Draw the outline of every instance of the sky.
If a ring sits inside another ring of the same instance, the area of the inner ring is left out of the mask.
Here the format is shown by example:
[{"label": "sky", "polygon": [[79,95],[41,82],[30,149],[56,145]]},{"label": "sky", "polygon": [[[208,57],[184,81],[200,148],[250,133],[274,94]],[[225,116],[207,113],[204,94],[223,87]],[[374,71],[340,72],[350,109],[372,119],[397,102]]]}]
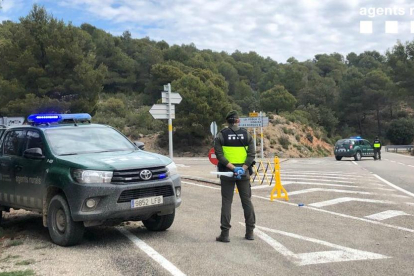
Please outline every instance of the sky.
[{"label": "sky", "polygon": [[[403,43],[413,40],[414,36],[411,29],[411,21],[414,21],[414,1],[398,0],[377,0],[373,1],[363,0],[157,0],[3,0],[0,12],[0,20],[11,20],[17,22],[20,17],[26,16],[35,3],[43,6],[55,17],[78,26],[84,23],[89,23],[114,35],[120,35],[127,30],[136,38],[148,37],[157,41],[164,40],[170,44],[185,44],[194,43],[198,49],[209,49],[231,53],[237,50],[244,52],[254,51],[261,55],[283,63],[291,56],[301,61],[312,59],[316,54],[337,52],[346,55],[351,52],[359,53],[370,50],[376,50],[382,53],[394,46],[399,39]],[[362,24],[364,27],[361,33],[361,21],[369,21]]]}]

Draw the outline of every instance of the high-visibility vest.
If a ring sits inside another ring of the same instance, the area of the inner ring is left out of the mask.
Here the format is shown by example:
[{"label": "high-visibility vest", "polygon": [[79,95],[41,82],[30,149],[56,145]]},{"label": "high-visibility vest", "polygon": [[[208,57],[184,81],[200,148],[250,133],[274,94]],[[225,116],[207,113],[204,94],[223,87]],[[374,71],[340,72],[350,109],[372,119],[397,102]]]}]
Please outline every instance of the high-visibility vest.
[{"label": "high-visibility vest", "polygon": [[374,148],[381,148],[381,144],[379,140],[375,140],[374,143]]},{"label": "high-visibility vest", "polygon": [[[248,136],[247,130],[241,128],[238,130],[233,132],[233,131],[227,128],[221,131],[224,140],[224,144],[222,145],[224,157],[232,164],[243,164],[247,158],[248,142],[247,140]],[[244,143],[245,149],[243,146]]]}]

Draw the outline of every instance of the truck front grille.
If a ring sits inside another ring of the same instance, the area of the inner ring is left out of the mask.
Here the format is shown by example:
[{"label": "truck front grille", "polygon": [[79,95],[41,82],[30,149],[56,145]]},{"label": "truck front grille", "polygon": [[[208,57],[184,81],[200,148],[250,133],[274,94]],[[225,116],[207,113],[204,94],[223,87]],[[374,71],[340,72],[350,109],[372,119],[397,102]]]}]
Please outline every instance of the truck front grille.
[{"label": "truck front grille", "polygon": [[159,196],[167,197],[175,195],[173,189],[171,185],[165,185],[163,186],[149,187],[136,189],[128,190],[123,191],[120,196],[118,200],[118,203],[129,202],[134,199],[144,198],[148,197]]},{"label": "truck front grille", "polygon": [[165,167],[155,167],[151,168],[132,169],[128,170],[121,170],[115,171],[113,172],[112,183],[127,183],[132,182],[147,181],[142,179],[141,180],[140,174],[143,170],[147,170],[151,171],[152,175],[152,176],[149,180],[153,180],[162,179],[167,177],[167,168]]}]

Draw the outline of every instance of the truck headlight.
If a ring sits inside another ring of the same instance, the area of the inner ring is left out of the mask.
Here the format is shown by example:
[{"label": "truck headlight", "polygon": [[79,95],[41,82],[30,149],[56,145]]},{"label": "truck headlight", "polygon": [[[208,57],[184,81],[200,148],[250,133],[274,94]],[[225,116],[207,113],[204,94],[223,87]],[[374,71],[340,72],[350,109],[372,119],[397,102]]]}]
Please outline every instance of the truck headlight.
[{"label": "truck headlight", "polygon": [[72,170],[72,177],[79,183],[85,184],[96,183],[110,183],[113,175],[113,172],[109,171],[101,171],[89,170],[76,169]]},{"label": "truck headlight", "polygon": [[168,173],[170,176],[178,174],[178,172],[176,164],[173,162],[166,166],[167,170],[168,168]]}]

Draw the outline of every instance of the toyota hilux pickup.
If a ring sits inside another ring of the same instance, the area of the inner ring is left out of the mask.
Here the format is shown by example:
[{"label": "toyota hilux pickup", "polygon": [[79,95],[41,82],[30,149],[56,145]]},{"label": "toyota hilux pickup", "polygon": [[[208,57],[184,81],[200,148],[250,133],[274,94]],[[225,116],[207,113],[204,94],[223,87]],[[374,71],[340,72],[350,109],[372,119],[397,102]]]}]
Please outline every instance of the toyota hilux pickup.
[{"label": "toyota hilux pickup", "polygon": [[181,205],[181,182],[175,163],[167,157],[142,150],[117,130],[109,126],[91,123],[91,116],[87,114],[35,114],[28,117],[28,125],[3,128],[0,143],[0,212],[6,212],[13,208],[40,212],[43,217],[43,225],[47,227],[52,241],[61,246],[75,245],[82,240],[85,227],[107,224],[118,224],[124,221],[141,221],[149,231],[162,231],[167,229],[174,223],[175,209]]}]

